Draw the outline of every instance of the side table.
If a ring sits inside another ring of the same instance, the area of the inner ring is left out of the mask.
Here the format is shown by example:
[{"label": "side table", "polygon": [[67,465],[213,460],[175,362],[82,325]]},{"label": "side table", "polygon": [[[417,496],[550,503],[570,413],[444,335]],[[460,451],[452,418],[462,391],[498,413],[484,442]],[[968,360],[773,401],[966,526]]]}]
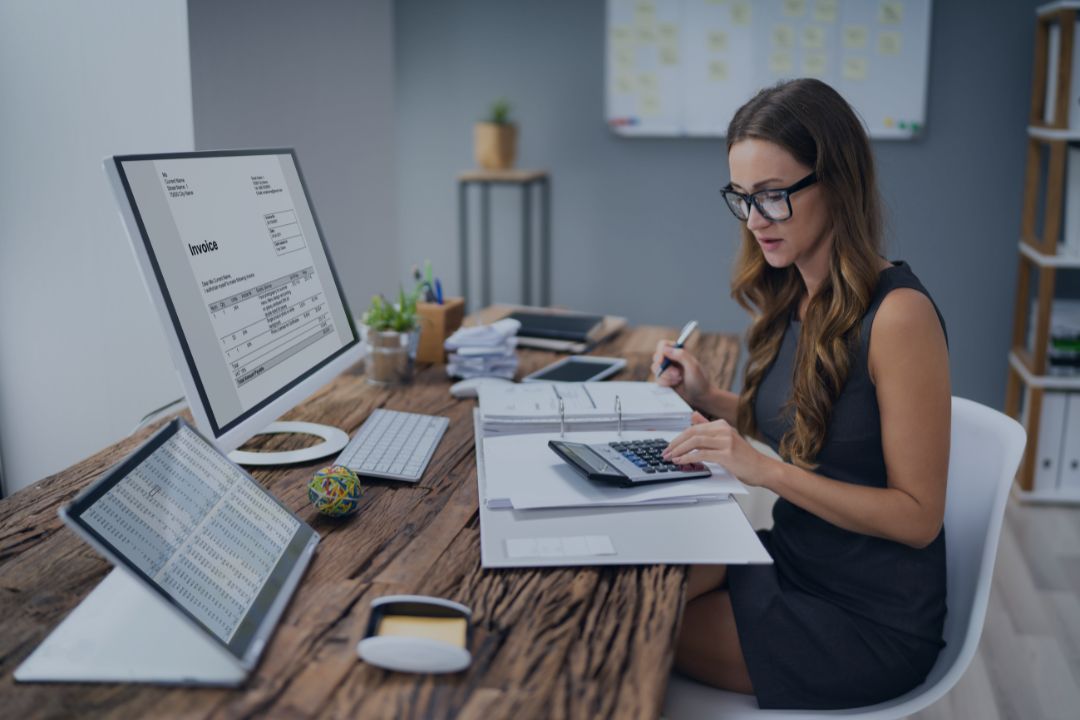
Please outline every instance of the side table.
[{"label": "side table", "polygon": [[469,298],[469,215],[468,194],[470,186],[478,186],[480,194],[480,268],[481,272],[480,307],[491,305],[491,227],[490,190],[492,185],[513,185],[521,188],[521,235],[522,241],[521,302],[526,305],[533,304],[532,279],[532,235],[533,231],[532,208],[534,189],[539,194],[540,216],[539,246],[539,306],[550,305],[550,179],[547,171],[527,170],[505,170],[501,171],[471,170],[458,175],[460,270],[461,293]]}]

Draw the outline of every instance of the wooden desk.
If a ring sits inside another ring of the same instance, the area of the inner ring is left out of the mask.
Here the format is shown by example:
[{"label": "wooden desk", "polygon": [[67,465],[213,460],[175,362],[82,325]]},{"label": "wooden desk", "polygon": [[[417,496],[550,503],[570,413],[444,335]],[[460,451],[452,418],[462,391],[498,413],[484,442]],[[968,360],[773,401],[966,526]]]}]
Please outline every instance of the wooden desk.
[{"label": "wooden desk", "polygon": [[[322,463],[252,472],[256,478],[323,536],[322,544],[255,672],[240,691],[127,685],[18,685],[12,680],[13,670],[106,574],[110,565],[59,522],[57,508],[146,438],[156,425],[0,502],[0,706],[7,717],[84,714],[130,718],[150,716],[221,717],[272,716],[517,718],[580,717],[655,718],[660,709],[681,612],[685,575],[684,566],[488,571],[480,567],[478,507],[471,413],[475,403],[451,398],[443,365],[424,367],[410,386],[393,391],[367,385],[360,366],[347,371],[287,415],[287,419],[327,422],[353,432],[375,407],[447,415],[452,421],[421,482],[414,486],[367,480],[362,510],[350,520],[335,521],[319,516],[306,501],[306,482]],[[475,627],[472,667],[453,677],[387,673],[357,661],[355,645],[362,636],[372,598],[391,593],[431,594],[459,601],[473,608]],[[638,327],[596,347],[597,354],[626,357],[629,367],[614,379],[645,379],[655,341],[676,336],[673,328]],[[688,345],[726,388],[731,382],[738,353],[736,337],[700,334]],[[553,361],[554,353],[522,350],[519,377]],[[287,450],[289,437],[266,436],[261,445]]]}]

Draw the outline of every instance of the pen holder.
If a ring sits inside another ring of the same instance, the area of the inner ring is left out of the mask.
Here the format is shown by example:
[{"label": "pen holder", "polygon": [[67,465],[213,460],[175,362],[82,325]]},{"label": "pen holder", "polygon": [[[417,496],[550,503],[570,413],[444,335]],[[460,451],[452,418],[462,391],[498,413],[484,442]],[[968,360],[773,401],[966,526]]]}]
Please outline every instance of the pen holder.
[{"label": "pen holder", "polygon": [[443,363],[447,360],[444,348],[445,340],[461,326],[464,318],[465,303],[463,297],[446,298],[443,304],[433,303],[417,303],[416,310],[421,329],[416,358],[418,362]]}]

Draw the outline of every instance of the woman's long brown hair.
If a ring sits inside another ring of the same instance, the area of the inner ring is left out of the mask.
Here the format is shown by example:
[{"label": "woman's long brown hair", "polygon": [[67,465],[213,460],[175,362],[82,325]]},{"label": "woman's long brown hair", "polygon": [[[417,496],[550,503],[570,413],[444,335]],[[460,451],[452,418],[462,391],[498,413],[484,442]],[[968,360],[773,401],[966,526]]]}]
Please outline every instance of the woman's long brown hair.
[{"label": "woman's long brown hair", "polygon": [[[827,205],[832,244],[828,275],[807,306],[795,357],[792,396],[788,412],[793,413],[793,425],[779,443],[780,456],[801,467],[812,468],[824,442],[833,405],[848,379],[862,319],[878,281],[882,231],[882,214],[869,141],[862,125],[848,103],[827,84],[811,79],[798,79],[764,89],[737,111],[727,130],[727,148],[750,137],[776,144],[817,173],[819,189]],[[744,434],[755,435],[754,404],[764,375],[777,356],[787,324],[807,291],[797,267],[771,268],[754,237],[744,224],[732,282],[732,297],[754,316],[747,338],[749,355],[737,412],[737,428]]]}]

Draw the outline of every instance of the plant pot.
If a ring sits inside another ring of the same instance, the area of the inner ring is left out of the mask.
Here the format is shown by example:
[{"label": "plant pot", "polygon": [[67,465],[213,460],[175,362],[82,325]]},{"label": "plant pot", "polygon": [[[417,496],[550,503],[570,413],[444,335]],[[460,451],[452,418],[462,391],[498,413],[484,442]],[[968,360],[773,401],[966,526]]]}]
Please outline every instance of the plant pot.
[{"label": "plant pot", "polygon": [[474,130],[474,151],[476,163],[482,168],[489,170],[505,170],[514,167],[516,155],[517,127],[512,124],[485,123],[476,123]]},{"label": "plant pot", "polygon": [[407,332],[381,331],[366,327],[363,334],[366,339],[365,349],[367,353],[366,368],[366,378],[369,383],[377,385],[394,385],[406,383],[411,380],[420,332],[418,328]]}]

